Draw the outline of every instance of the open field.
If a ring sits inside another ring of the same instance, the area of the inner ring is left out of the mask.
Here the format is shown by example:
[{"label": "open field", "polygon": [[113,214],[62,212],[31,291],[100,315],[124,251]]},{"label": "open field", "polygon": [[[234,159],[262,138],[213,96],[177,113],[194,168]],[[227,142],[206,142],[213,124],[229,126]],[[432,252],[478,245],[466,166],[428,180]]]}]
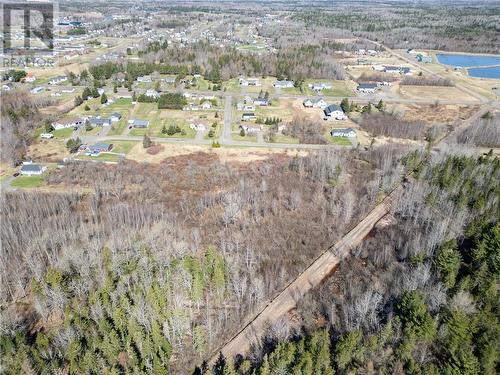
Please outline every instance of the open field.
[{"label": "open field", "polygon": [[193,154],[203,152],[201,153],[213,154],[217,155],[222,162],[239,162],[244,163],[267,159],[270,154],[285,154],[291,156],[304,156],[309,153],[304,150],[290,150],[270,149],[265,147],[259,148],[255,148],[233,147],[229,146],[218,148],[211,148],[211,146],[197,145],[188,145],[164,144],[164,149],[155,155],[148,154],[141,144],[136,144],[125,158],[139,162],[143,162],[158,163],[167,158],[176,156]]},{"label": "open field", "polygon": [[11,182],[11,186],[15,188],[35,188],[40,187],[44,185],[45,181],[43,176],[19,176]]},{"label": "open field", "polygon": [[72,128],[67,128],[55,130],[51,133],[53,134],[55,138],[65,139],[70,137],[73,133],[73,128],[71,127]]},{"label": "open field", "polygon": [[323,90],[318,94],[324,96],[346,97],[350,97],[355,96],[355,92],[356,84],[354,81],[318,79],[309,79],[305,81],[303,87],[304,91],[303,94],[313,96],[318,95],[315,91],[309,88],[308,84],[318,83],[322,83],[322,82],[331,84],[333,88]]},{"label": "open field", "polygon": [[222,86],[227,92],[240,93],[258,93],[261,91],[266,92],[266,91],[273,95],[276,91],[273,85],[277,79],[273,77],[268,77],[264,78],[260,77],[246,77],[249,78],[259,78],[261,86],[239,86],[239,79],[237,78],[230,79],[229,81],[223,82]]},{"label": "open field", "polygon": [[83,155],[79,155],[74,159],[79,160],[91,160],[95,161],[112,162],[118,162],[122,157],[119,155],[111,153],[101,153],[97,156]]},{"label": "open field", "polygon": [[59,161],[69,156],[69,154],[63,141],[58,139],[53,139],[47,140],[43,139],[36,142],[29,146],[27,154],[31,159],[35,161],[46,162],[51,162]]},{"label": "open field", "polygon": [[[281,99],[279,100],[273,99],[270,106],[265,107],[257,106],[255,111],[255,115],[259,118],[264,120],[267,118],[279,118],[286,122],[291,121],[295,114],[297,110],[297,106],[293,104],[298,100],[288,99]],[[244,111],[240,112],[243,113]]]},{"label": "open field", "polygon": [[245,136],[241,136],[239,132],[236,132],[231,135],[232,139],[236,141],[251,142],[257,142],[257,137],[256,135],[246,134]]},{"label": "open field", "polygon": [[409,86],[405,85],[403,86],[399,86],[399,92],[401,96],[410,99],[416,99],[425,98],[431,100],[435,100],[438,102],[441,100],[453,100],[474,101],[478,100],[472,96],[465,93],[455,87],[431,86]]},{"label": "open field", "polygon": [[114,147],[113,146],[112,152],[115,153],[120,153],[125,154],[129,153],[132,148],[137,144],[141,142],[132,141],[112,140],[110,140],[109,143],[112,143]]},{"label": "open field", "polygon": [[467,118],[479,108],[477,106],[455,105],[440,105],[436,106],[432,105],[404,104],[397,104],[393,105],[387,105],[387,112],[393,112],[402,116],[408,120],[422,121],[431,124],[437,123],[444,124],[450,124],[458,120],[462,120]]}]

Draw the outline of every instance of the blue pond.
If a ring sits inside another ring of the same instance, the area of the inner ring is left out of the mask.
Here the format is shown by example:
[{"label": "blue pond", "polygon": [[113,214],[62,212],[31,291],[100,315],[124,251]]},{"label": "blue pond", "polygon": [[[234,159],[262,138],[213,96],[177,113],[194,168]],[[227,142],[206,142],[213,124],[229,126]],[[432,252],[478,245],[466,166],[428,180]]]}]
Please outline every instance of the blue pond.
[{"label": "blue pond", "polygon": [[494,67],[472,68],[468,69],[469,76],[473,77],[482,78],[487,78],[500,79],[500,66],[496,66]]},{"label": "blue pond", "polygon": [[469,55],[447,54],[437,54],[437,59],[441,64],[450,65],[456,67],[474,67],[483,66],[500,65],[500,56],[491,56]]}]

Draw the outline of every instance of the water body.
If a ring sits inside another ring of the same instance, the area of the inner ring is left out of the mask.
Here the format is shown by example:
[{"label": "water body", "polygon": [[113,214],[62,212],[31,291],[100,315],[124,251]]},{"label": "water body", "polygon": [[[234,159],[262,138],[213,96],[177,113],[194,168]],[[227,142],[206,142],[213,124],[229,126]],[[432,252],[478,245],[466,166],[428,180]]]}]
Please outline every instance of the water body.
[{"label": "water body", "polygon": [[471,55],[447,54],[436,54],[437,58],[440,63],[445,65],[449,65],[455,67],[474,67],[483,66],[500,65],[500,56],[493,56]]},{"label": "water body", "polygon": [[473,68],[469,68],[468,71],[469,76],[474,77],[481,78],[500,79],[500,66],[496,66],[494,67]]}]

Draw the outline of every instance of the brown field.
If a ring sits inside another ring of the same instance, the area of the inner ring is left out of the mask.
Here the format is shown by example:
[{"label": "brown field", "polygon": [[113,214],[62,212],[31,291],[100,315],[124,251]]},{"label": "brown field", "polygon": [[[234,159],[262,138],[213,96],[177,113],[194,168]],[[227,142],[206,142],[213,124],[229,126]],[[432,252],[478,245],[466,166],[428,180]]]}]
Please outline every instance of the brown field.
[{"label": "brown field", "polygon": [[33,144],[29,147],[27,155],[34,160],[42,162],[55,162],[60,161],[70,155],[66,148],[63,141],[54,139],[50,140],[40,140]]},{"label": "brown field", "polygon": [[431,100],[435,100],[439,102],[441,100],[454,100],[473,101],[477,101],[477,99],[470,95],[466,94],[455,87],[427,86],[405,86],[399,86],[399,93],[404,97],[411,99],[420,99],[425,98]]},{"label": "brown field", "polygon": [[441,124],[450,124],[456,121],[465,119],[471,116],[478,108],[478,106],[456,105],[437,105],[439,106],[413,104],[409,105],[398,104],[396,105],[389,105],[388,110],[390,112],[394,112],[403,115],[405,119],[410,120],[423,121],[430,124],[440,123]]},{"label": "brown field", "polygon": [[225,147],[214,149],[209,146],[195,145],[164,144],[164,149],[154,155],[148,154],[140,142],[132,148],[125,158],[138,162],[161,163],[164,159],[177,156],[201,153],[205,153],[208,159],[212,155],[217,155],[221,162],[227,163],[232,162],[247,163],[267,159],[270,154],[285,154],[289,156],[303,156],[307,154],[307,151],[287,150],[263,148],[233,148]]}]

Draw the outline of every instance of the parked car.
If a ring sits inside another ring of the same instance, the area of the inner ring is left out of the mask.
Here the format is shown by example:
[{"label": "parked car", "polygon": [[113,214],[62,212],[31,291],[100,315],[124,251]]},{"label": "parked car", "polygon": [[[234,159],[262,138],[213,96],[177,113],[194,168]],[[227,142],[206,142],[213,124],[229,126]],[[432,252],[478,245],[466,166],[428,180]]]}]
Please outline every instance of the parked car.
[{"label": "parked car", "polygon": [[21,174],[19,172],[15,172],[13,175],[13,177],[17,177]]}]

